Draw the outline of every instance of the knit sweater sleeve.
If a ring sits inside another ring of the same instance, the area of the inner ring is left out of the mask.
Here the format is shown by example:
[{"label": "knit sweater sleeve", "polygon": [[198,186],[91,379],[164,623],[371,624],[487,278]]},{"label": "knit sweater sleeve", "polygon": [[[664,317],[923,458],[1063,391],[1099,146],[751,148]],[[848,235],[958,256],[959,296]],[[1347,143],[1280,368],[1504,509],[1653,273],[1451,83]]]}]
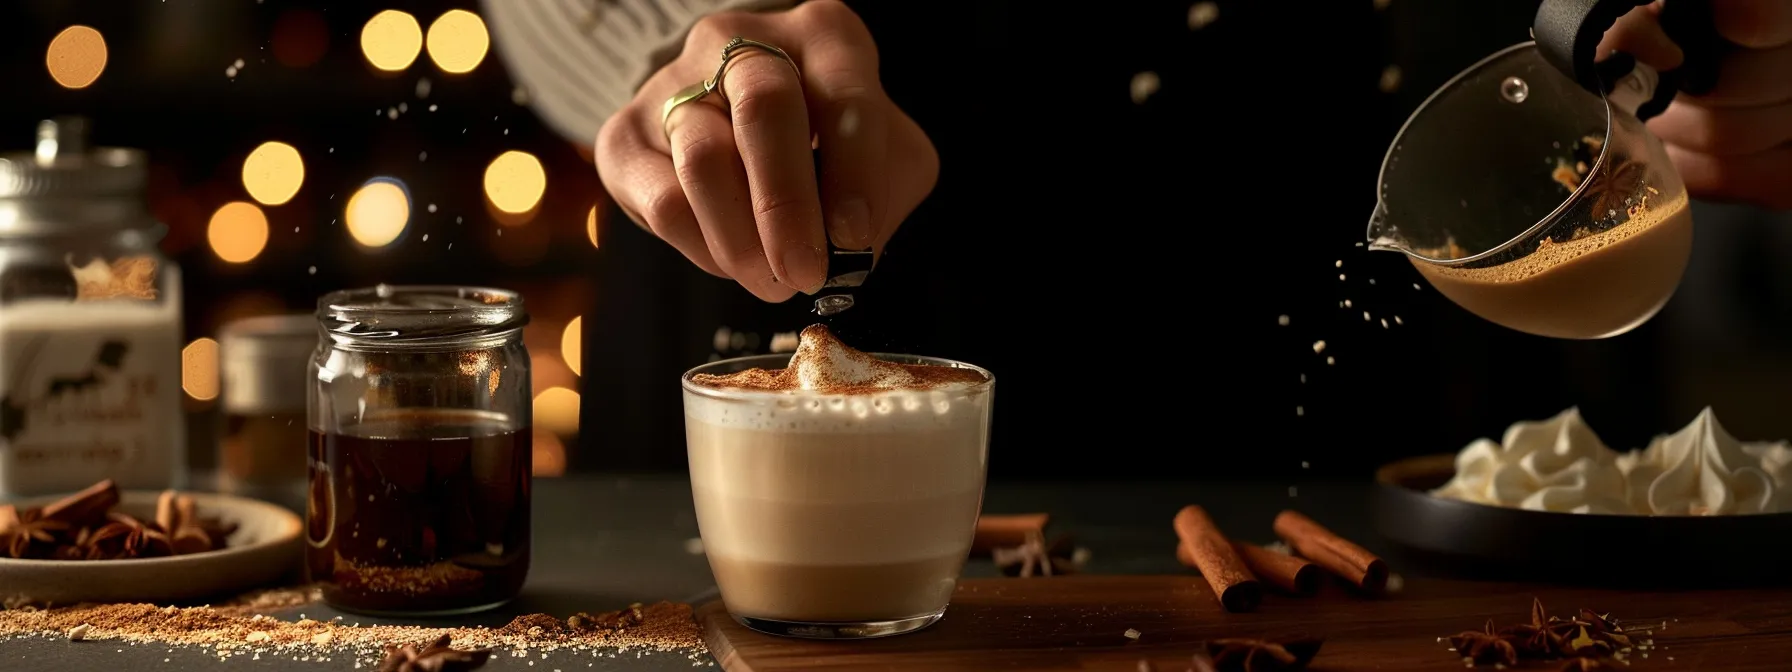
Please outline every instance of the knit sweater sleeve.
[{"label": "knit sweater sleeve", "polygon": [[576,144],[591,144],[602,124],[633,97],[636,90],[650,75],[681,52],[685,35],[696,21],[707,14],[732,10],[769,10],[791,6],[798,0],[481,0],[497,52],[515,84],[522,88],[532,109],[554,130]]}]

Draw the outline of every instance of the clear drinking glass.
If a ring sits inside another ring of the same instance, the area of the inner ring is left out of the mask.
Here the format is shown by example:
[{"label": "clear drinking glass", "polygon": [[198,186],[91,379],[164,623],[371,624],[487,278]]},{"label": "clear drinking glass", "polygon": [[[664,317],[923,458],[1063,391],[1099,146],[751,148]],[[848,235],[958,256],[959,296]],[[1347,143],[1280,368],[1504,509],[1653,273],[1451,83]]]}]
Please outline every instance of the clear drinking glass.
[{"label": "clear drinking glass", "polygon": [[963,388],[854,394],[723,389],[696,384],[692,376],[787,366],[790,354],[729,359],[698,367],[683,375],[689,465],[700,534],[723,600],[732,616],[749,628],[777,635],[854,640],[918,631],[942,618],[972,543],[984,485],[994,380],[987,370],[957,362],[918,356],[874,354],[885,361],[976,370],[985,380]]},{"label": "clear drinking glass", "polygon": [[528,319],[521,297],[512,292],[481,288],[382,286],[328,294],[318,301],[319,342],[311,365],[309,483],[307,510],[307,571],[327,602],[341,609],[377,615],[445,615],[477,611],[502,605],[518,594],[529,570],[532,456],[530,359],[521,337]]}]

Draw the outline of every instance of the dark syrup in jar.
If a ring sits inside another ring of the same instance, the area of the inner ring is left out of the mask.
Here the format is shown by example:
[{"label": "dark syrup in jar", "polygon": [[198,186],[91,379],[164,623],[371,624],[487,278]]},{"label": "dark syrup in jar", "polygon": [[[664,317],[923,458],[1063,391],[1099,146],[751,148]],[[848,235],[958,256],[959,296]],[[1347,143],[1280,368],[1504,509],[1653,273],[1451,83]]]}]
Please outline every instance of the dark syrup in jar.
[{"label": "dark syrup in jar", "polygon": [[320,582],[325,600],[348,610],[413,614],[472,611],[501,604],[518,594],[529,568],[532,441],[530,431],[496,414],[467,410],[401,409],[376,413],[335,433],[310,432],[309,456],[310,484],[307,507],[307,569],[311,580]]}]

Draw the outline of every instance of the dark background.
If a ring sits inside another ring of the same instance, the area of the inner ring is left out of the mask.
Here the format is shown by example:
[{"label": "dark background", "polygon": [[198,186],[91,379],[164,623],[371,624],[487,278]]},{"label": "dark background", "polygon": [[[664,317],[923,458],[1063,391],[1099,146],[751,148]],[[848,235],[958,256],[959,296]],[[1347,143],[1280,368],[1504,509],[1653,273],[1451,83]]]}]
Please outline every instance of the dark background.
[{"label": "dark background", "polygon": [[[1432,90],[1483,55],[1524,39],[1536,3],[1413,0],[1292,3],[1220,2],[1212,24],[1191,29],[1189,2],[1026,3],[853,1],[879,40],[887,90],[934,138],[943,162],[940,187],[906,223],[858,303],[833,325],[857,346],[957,358],[989,367],[1000,378],[991,478],[1355,479],[1396,456],[1450,451],[1519,419],[1545,417],[1575,403],[1612,447],[1633,448],[1711,405],[1742,439],[1792,438],[1782,399],[1792,365],[1792,275],[1782,269],[1792,220],[1744,208],[1698,204],[1695,259],[1680,292],[1658,318],[1624,337],[1563,343],[1502,330],[1461,311],[1426,287],[1400,257],[1359,249],[1383,152],[1407,114]],[[522,290],[536,319],[528,334],[539,391],[558,385],[581,393],[580,429],[540,446],[576,471],[678,471],[684,466],[677,374],[713,357],[766,351],[772,335],[816,321],[804,299],[772,307],[696,269],[613,211],[580,147],[556,136],[517,101],[496,49],[469,75],[445,75],[424,54],[402,74],[376,73],[359,53],[359,28],[380,9],[406,9],[423,23],[464,2],[147,1],[84,3],[27,0],[0,8],[0,147],[26,149],[36,120],[64,112],[92,116],[98,143],[147,148],[155,164],[149,198],[171,233],[163,247],[184,266],[188,339],[212,336],[230,318],[307,309],[321,292],[379,282],[489,284]],[[227,265],[206,247],[205,223],[220,204],[244,199],[240,162],[260,142],[278,139],[302,151],[308,176],[297,198],[266,211],[273,238],[253,262]],[[412,221],[402,240],[376,253],[355,247],[339,222],[344,201],[361,183],[380,175],[403,179],[412,193]],[[519,226],[496,223],[478,187],[486,163],[507,149],[533,152],[546,166],[549,187],[538,214]],[[85,90],[63,90],[45,73],[44,47],[72,23],[100,29],[112,55],[102,78]],[[190,398],[197,466],[209,465],[213,403]],[[582,377],[561,360],[560,329],[582,315]],[[1135,75],[1153,72],[1162,86],[1140,103],[1130,94]],[[316,63],[294,66],[290,41],[324,46]],[[586,238],[586,214],[599,209],[598,245]],[[433,81],[427,102],[414,94],[420,77]],[[383,111],[403,102],[410,110],[393,121]]]}]

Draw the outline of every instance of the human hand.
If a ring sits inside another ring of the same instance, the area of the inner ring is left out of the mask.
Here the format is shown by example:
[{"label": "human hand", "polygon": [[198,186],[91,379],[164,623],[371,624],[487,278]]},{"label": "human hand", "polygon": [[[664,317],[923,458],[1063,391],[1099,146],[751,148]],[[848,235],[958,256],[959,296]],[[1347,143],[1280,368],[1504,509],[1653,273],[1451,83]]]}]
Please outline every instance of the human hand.
[{"label": "human hand", "polygon": [[[1711,9],[1719,35],[1738,46],[1720,64],[1715,88],[1701,96],[1681,94],[1663,113],[1648,122],[1648,127],[1665,142],[1667,151],[1693,196],[1750,203],[1776,209],[1792,209],[1792,3],[1785,0],[1713,0]],[[1684,56],[1657,21],[1662,4],[1659,0],[1625,14],[1605,35],[1598,52],[1622,51],[1661,71],[1679,67]]]},{"label": "human hand", "polygon": [[[932,190],[938,174],[938,156],[924,132],[886,96],[879,79],[877,46],[859,17],[838,0],[809,0],[790,10],[773,13],[725,13],[705,17],[692,29],[680,55],[646,81],[632,101],[605,123],[596,140],[595,158],[602,182],[621,208],[636,222],[670,244],[708,273],[733,279],[762,300],[776,302],[821,289],[827,267],[827,240],[844,249],[881,251],[896,227]],[[731,59],[716,93],[676,107],[662,127],[663,104],[678,91],[715,75],[724,45],[736,35],[785,49],[798,68],[764,49],[743,48]],[[812,150],[820,154],[820,179]]]}]

